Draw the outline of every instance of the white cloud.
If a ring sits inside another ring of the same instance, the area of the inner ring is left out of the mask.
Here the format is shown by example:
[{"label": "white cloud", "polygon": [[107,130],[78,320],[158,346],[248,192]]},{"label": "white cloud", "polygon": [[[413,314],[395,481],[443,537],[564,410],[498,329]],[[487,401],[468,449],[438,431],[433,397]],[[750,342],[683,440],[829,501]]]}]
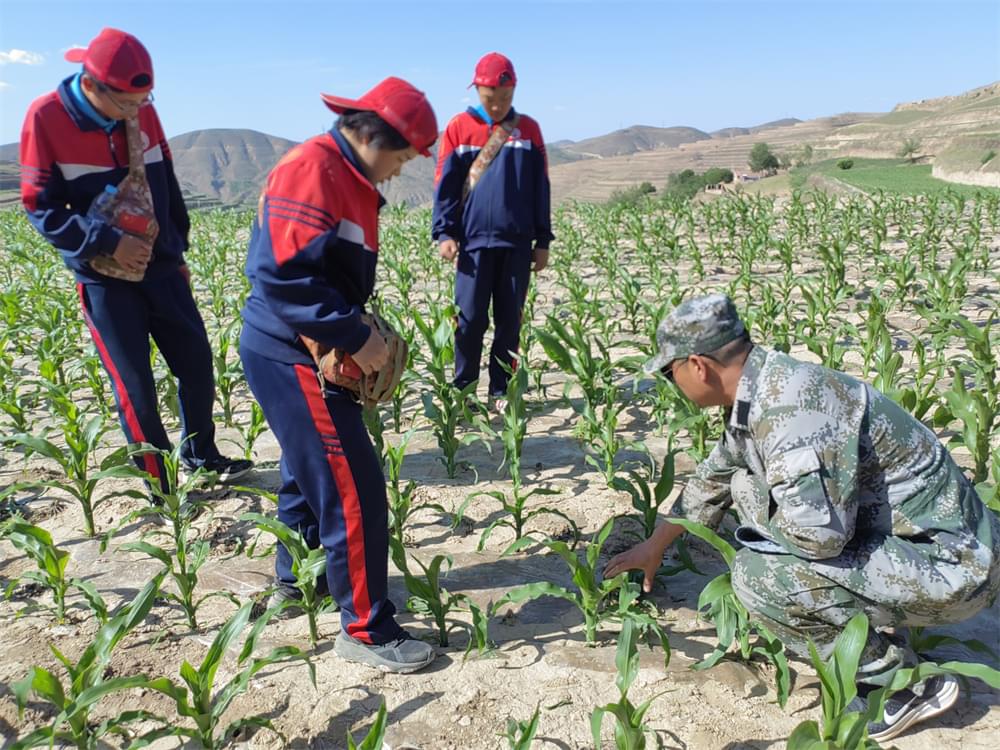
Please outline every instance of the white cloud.
[{"label": "white cloud", "polygon": [[0,90],[3,90],[11,87],[11,85],[10,84],[3,81],[0,81]]},{"label": "white cloud", "polygon": [[11,64],[38,65],[44,61],[44,56],[39,53],[17,49],[11,49],[9,52],[0,51],[0,65]]}]

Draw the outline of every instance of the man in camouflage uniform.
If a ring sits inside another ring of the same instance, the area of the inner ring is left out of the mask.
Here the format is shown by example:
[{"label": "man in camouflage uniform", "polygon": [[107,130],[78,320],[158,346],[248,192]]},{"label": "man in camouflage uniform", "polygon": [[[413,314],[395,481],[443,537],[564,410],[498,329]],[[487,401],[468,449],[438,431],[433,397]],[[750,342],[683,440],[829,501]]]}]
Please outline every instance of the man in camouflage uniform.
[{"label": "man in camouflage uniform", "polygon": [[[660,353],[645,366],[648,372],[661,372],[698,406],[724,406],[726,431],[707,459],[698,468],[674,507],[674,514],[716,529],[731,506],[738,516],[737,540],[742,544],[732,567],[732,582],[738,598],[797,655],[808,656],[808,640],[827,658],[839,633],[851,617],[863,611],[872,623],[858,676],[861,687],[885,685],[897,669],[917,662],[907,644],[880,631],[888,627],[950,623],[965,620],[992,602],[1000,586],[1000,519],[987,509],[942,444],[927,427],[873,387],[848,375],[752,344],[731,300],[720,293],[685,301],[661,322],[657,336]],[[912,724],[948,709],[959,698],[956,680],[936,677],[897,695],[886,705],[885,720],[870,729],[875,740],[891,739]],[[611,559],[604,574],[610,576],[628,569],[644,569],[647,592],[666,549],[684,529],[667,521],[645,542]]]}]

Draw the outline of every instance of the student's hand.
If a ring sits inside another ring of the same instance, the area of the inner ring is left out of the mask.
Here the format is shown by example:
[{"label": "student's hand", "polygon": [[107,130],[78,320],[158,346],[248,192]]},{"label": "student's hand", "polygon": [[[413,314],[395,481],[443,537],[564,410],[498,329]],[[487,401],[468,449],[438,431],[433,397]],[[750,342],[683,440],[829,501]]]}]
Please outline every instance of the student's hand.
[{"label": "student's hand", "polygon": [[654,536],[615,556],[606,565],[603,573],[604,579],[610,579],[625,571],[636,569],[640,569],[644,572],[643,591],[648,593],[652,590],[656,572],[662,564],[664,549]]},{"label": "student's hand", "polygon": [[144,240],[129,234],[123,234],[112,256],[115,261],[124,269],[137,273],[143,273],[152,257],[152,246]]},{"label": "student's hand", "polygon": [[180,273],[187,283],[190,288],[191,285],[191,272],[189,266],[186,264],[181,264],[178,269]]},{"label": "student's hand", "polygon": [[532,250],[532,260],[533,262],[532,269],[537,273],[543,270],[547,267],[549,258],[549,248],[537,248],[537,247]]},{"label": "student's hand", "polygon": [[389,351],[384,338],[375,330],[371,330],[370,335],[361,349],[351,355],[352,359],[365,374],[370,374],[379,370],[388,363]]},{"label": "student's hand", "polygon": [[440,241],[439,248],[440,257],[445,260],[451,262],[455,262],[459,250],[457,242],[451,238]]}]

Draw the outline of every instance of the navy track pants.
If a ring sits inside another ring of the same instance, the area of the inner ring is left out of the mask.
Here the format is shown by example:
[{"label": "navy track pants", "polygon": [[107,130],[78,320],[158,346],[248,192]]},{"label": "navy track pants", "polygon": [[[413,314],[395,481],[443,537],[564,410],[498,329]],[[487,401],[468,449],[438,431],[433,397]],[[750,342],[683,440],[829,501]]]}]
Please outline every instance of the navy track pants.
[{"label": "navy track pants", "polygon": [[489,393],[495,396],[505,394],[509,377],[500,362],[512,368],[517,365],[511,352],[518,351],[522,311],[530,279],[531,249],[526,246],[513,248],[505,247],[468,250],[464,248],[459,251],[455,288],[455,301],[459,311],[455,335],[455,385],[461,388],[479,378],[483,339],[489,324],[488,312],[491,299],[493,306],[494,337],[489,360]]},{"label": "navy track pants", "polygon": [[[160,418],[151,360],[150,335],[163,356],[172,374],[177,378],[182,427],[181,458],[189,465],[198,466],[219,456],[215,441],[213,410],[215,390],[211,348],[203,322],[186,278],[178,271],[165,277],[136,283],[120,282],[77,284],[84,317],[104,367],[110,377],[123,431],[129,443],[145,442],[169,451],[171,445]],[[160,481],[163,491],[169,491],[161,457],[146,454],[137,460],[138,466]]]},{"label": "navy track pants", "polygon": [[[382,467],[363,422],[361,407],[339,388],[321,389],[314,366],[273,361],[243,346],[240,351],[247,380],[282,450],[278,519],[291,528],[299,531],[313,548],[321,545],[326,551],[327,564],[326,575],[329,591],[340,607],[342,626],[348,634],[366,643],[386,643],[399,637],[403,631],[394,619],[395,607],[388,597],[388,514],[385,482]],[[276,577],[284,584],[295,585],[289,553],[279,544],[276,562]]]}]

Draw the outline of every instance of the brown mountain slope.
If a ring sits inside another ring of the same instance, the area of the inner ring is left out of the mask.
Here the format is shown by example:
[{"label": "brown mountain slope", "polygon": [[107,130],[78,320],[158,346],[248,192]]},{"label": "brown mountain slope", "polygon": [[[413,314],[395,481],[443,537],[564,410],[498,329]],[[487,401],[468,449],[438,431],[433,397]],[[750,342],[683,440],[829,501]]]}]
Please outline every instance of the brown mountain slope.
[{"label": "brown mountain slope", "polygon": [[607,134],[571,143],[561,145],[562,150],[583,156],[594,158],[603,158],[630,154],[658,149],[675,147],[685,143],[709,139],[709,134],[694,128],[683,127],[660,128],[636,125]]}]

